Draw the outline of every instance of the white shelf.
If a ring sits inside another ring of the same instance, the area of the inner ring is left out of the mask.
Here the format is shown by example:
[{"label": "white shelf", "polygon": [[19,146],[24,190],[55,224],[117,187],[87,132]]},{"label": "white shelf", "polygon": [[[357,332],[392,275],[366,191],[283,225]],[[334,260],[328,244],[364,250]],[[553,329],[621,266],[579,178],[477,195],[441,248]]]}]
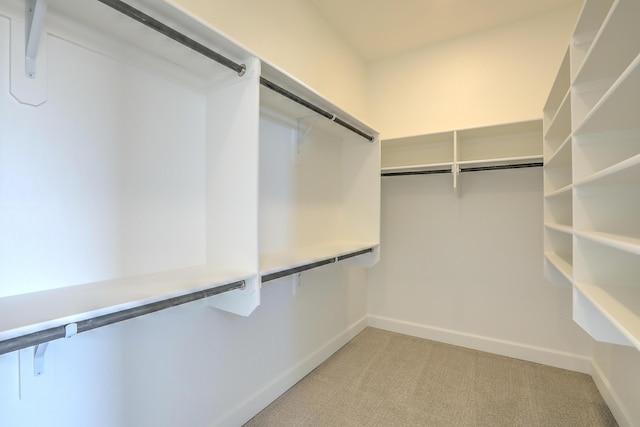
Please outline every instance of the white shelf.
[{"label": "white shelf", "polygon": [[543,109],[544,134],[546,134],[550,125],[557,114],[562,103],[569,98],[570,80],[570,68],[569,51],[567,50],[553,84]]},{"label": "white shelf", "polygon": [[453,162],[447,162],[445,163],[439,163],[419,164],[403,166],[387,167],[381,168],[382,173],[407,172],[429,171],[434,170],[444,170],[446,169],[450,171],[452,170]]},{"label": "white shelf", "polygon": [[359,242],[338,241],[318,245],[295,248],[287,252],[269,253],[261,255],[260,268],[260,275],[264,276],[300,267],[322,261],[352,254],[367,249],[374,249],[378,247],[377,242]]},{"label": "white shelf", "polygon": [[621,250],[639,255],[640,255],[640,232],[629,233],[625,235],[592,231],[575,231],[576,236],[586,239]]},{"label": "white shelf", "polygon": [[[609,286],[597,286],[576,282],[574,286],[582,293],[610,324],[601,326],[596,324],[590,327],[604,329],[609,327],[619,332],[628,342],[622,342],[618,339],[610,339],[612,343],[635,346],[636,349],[640,350],[640,315],[640,287],[618,286],[613,285]],[[610,338],[610,333],[599,339],[606,340]]]},{"label": "white shelf", "polygon": [[639,128],[638,111],[640,111],[640,53],[632,63],[586,116],[573,132],[574,136],[593,133],[599,133],[607,131],[617,131]]},{"label": "white shelf", "polygon": [[547,199],[565,197],[571,197],[572,194],[573,184],[569,184],[557,190],[553,191],[548,194],[545,194],[543,198]]},{"label": "white shelf", "polygon": [[552,252],[545,252],[544,257],[560,272],[561,272],[564,277],[568,282],[572,282],[573,272],[573,268],[571,264],[564,259],[558,255]]},{"label": "white shelf", "polygon": [[214,267],[202,266],[186,269],[60,288],[0,298],[0,341],[6,340],[60,326],[119,312],[146,305],[252,278],[253,274],[249,272],[224,271]]},{"label": "white shelf", "polygon": [[551,223],[545,222],[544,226],[549,229],[560,232],[570,235],[572,235],[573,231],[573,227],[561,224]]},{"label": "white shelf", "polygon": [[575,136],[573,149],[575,167],[574,174],[574,179],[577,183],[599,172],[626,160],[640,153],[640,126],[638,129],[606,132]]},{"label": "white shelf", "polygon": [[578,71],[582,66],[596,36],[609,12],[614,0],[600,0],[598,1],[589,1],[585,2],[574,31],[570,47],[571,57],[571,75],[573,81]]},{"label": "white shelf", "polygon": [[488,161],[492,159],[509,158],[524,158],[542,155],[542,120],[533,120],[529,121],[503,124],[492,126],[459,130],[456,131],[456,162],[461,163],[469,161]]},{"label": "white shelf", "polygon": [[443,132],[433,134],[412,136],[387,140],[382,141],[382,170],[402,170],[403,167],[409,170],[414,169],[418,170],[435,169],[445,165],[452,165],[454,160],[454,132]]},{"label": "white shelf", "polygon": [[558,168],[571,167],[571,145],[572,139],[569,135],[556,150],[550,154],[548,158],[545,162],[545,167],[549,169],[550,168]]},{"label": "white shelf", "polygon": [[541,163],[543,160],[542,155],[532,155],[528,156],[520,156],[497,158],[489,158],[485,159],[475,160],[458,161],[457,164],[461,167],[485,167],[507,165],[515,165],[533,163]]},{"label": "white shelf", "polygon": [[609,80],[613,81],[619,77],[640,52],[640,40],[636,33],[637,17],[640,13],[640,3],[635,0],[620,0],[614,3],[585,58],[584,62],[576,74],[574,85],[578,86],[584,83],[602,80]]},{"label": "white shelf", "polygon": [[574,187],[579,189],[590,187],[615,186],[622,186],[640,183],[640,154],[637,155],[593,174],[575,183]]},{"label": "white shelf", "polygon": [[[390,175],[417,172],[442,171],[448,169],[455,171],[462,169],[515,167],[532,163],[542,163],[542,121],[538,119],[527,121],[459,130],[387,140],[382,143],[382,173]],[[453,174],[455,188],[458,174]]]}]

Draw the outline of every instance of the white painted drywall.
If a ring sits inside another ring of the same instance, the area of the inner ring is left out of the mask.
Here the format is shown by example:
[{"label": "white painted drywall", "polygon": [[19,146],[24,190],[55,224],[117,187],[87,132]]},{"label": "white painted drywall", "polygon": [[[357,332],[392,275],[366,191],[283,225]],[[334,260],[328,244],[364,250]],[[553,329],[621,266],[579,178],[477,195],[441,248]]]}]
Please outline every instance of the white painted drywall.
[{"label": "white painted drywall", "polygon": [[368,69],[368,91],[371,121],[381,133],[383,139],[433,132],[540,118],[543,106],[568,43],[578,12],[577,8],[569,8],[413,51],[397,56],[370,63]]},{"label": "white painted drywall", "polygon": [[365,63],[316,12],[307,2],[295,0],[248,1],[228,0],[206,1],[194,0],[175,0],[175,3],[197,15],[251,50],[313,88],[334,103],[351,114],[368,122],[368,111],[366,81],[367,68]]}]

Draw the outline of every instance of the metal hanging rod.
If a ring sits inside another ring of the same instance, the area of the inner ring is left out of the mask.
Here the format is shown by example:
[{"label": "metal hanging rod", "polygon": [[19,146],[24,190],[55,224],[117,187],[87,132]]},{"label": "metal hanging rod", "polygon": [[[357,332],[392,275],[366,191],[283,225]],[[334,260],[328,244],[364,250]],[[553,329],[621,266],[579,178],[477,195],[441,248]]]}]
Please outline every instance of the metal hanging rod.
[{"label": "metal hanging rod", "polygon": [[[223,285],[152,303],[81,321],[75,323],[74,334],[84,332],[155,312],[216,295],[233,290],[246,288],[245,281],[241,281]],[[0,342],[0,355],[45,343],[58,339],[68,337],[68,325],[63,325],[9,339]]]},{"label": "metal hanging rod", "polygon": [[423,175],[432,174],[438,174],[451,173],[451,169],[437,169],[435,170],[414,171],[396,172],[381,172],[381,176],[387,176],[391,177],[396,176]]},{"label": "metal hanging rod", "polygon": [[246,72],[246,66],[235,62],[185,35],[179,32],[148,15],[120,0],[97,0],[100,2],[135,20],[160,33],[189,48],[203,55],[236,72],[241,76]]},{"label": "metal hanging rod", "polygon": [[542,167],[544,163],[540,162],[536,162],[532,163],[513,164],[507,165],[485,166],[473,167],[461,168],[461,172],[489,171],[492,170],[515,169],[537,167]]},{"label": "metal hanging rod", "polygon": [[[543,162],[532,162],[534,163],[513,164],[489,166],[467,167],[461,167],[459,172],[467,172],[488,171],[493,170],[516,169],[536,167],[543,167]],[[385,177],[418,175],[437,174],[452,173],[451,169],[438,169],[434,170],[417,171],[395,172],[381,172],[381,176]]]},{"label": "metal hanging rod", "polygon": [[336,257],[333,257],[292,268],[280,271],[262,276],[261,282],[263,283],[306,271],[311,269],[341,261],[347,259],[373,252],[374,248],[369,248]]},{"label": "metal hanging rod", "polygon": [[291,92],[272,82],[263,77],[260,77],[260,84],[289,99],[303,106],[336,123],[366,139],[371,142],[374,141],[374,137],[348,123],[334,115]]}]

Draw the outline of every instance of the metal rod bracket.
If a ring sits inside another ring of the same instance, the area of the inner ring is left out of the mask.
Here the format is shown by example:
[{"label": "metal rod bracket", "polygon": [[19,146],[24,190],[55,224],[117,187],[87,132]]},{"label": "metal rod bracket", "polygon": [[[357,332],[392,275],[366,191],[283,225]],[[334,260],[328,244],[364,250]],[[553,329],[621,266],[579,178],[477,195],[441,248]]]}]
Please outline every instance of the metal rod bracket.
[{"label": "metal rod bracket", "polygon": [[34,376],[38,376],[44,373],[44,368],[45,356],[47,348],[49,343],[45,342],[35,346],[34,349],[33,365],[34,369]]},{"label": "metal rod bracket", "polygon": [[25,44],[25,74],[31,79],[35,78],[36,72],[36,62],[47,6],[47,0],[25,0],[26,7]]}]

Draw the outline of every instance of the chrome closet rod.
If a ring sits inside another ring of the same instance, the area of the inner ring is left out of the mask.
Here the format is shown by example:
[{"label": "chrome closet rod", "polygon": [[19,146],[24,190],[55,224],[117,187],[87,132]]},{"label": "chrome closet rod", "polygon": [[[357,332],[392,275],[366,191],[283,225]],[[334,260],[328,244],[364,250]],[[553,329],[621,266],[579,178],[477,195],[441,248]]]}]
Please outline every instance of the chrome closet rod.
[{"label": "chrome closet rod", "polygon": [[118,0],[97,0],[100,2],[135,20],[160,33],[189,48],[201,54],[238,73],[239,77],[245,74],[246,68],[245,64],[239,64],[220,54],[207,47],[150,16],[122,1]]},{"label": "chrome closet rod", "polygon": [[346,254],[306,264],[301,266],[295,267],[269,274],[263,275],[261,281],[263,283],[306,271],[311,269],[330,264],[369,253],[373,252],[375,248],[369,248],[360,250]]},{"label": "chrome closet rod", "polygon": [[[467,172],[488,171],[493,170],[516,169],[536,167],[543,167],[543,162],[532,162],[534,163],[513,164],[489,166],[467,167],[461,167],[459,172]],[[418,175],[437,174],[452,173],[451,169],[438,169],[434,170],[417,171],[395,172],[381,172],[381,176],[385,177]]]},{"label": "chrome closet rod", "polygon": [[[155,312],[216,295],[236,289],[244,289],[246,285],[244,281],[240,281],[229,284],[223,285],[152,303],[76,322],[77,328],[77,333],[84,332]],[[66,325],[59,326],[1,341],[0,342],[0,355],[11,352],[52,341],[66,336]]]},{"label": "chrome closet rod", "polygon": [[289,99],[303,106],[336,123],[366,139],[371,142],[374,140],[374,137],[359,129],[334,115],[291,92],[272,82],[263,77],[260,77],[260,84]]}]

